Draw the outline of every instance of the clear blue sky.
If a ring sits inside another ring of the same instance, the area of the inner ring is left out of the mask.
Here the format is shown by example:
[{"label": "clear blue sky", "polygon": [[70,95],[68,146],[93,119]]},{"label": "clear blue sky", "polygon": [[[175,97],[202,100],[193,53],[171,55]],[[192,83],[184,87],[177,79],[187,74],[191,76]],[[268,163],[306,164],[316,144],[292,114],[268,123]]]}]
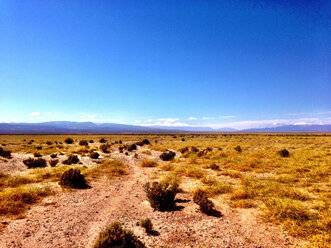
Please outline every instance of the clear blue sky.
[{"label": "clear blue sky", "polygon": [[55,120],[110,122],[150,125],[198,125],[243,127],[297,123],[331,123],[331,1],[143,1],[84,1],[66,0],[32,1],[0,0],[0,122],[37,122]]}]

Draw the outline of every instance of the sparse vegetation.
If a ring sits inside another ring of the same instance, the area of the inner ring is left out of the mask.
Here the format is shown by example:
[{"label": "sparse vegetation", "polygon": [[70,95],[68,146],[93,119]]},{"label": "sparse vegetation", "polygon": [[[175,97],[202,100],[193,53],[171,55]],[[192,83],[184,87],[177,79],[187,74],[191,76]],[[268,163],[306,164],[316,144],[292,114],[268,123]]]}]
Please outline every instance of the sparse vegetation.
[{"label": "sparse vegetation", "polygon": [[200,189],[199,189],[195,191],[194,194],[193,198],[194,202],[198,204],[200,208],[201,212],[208,214],[211,214],[213,211],[214,206],[213,202],[208,199],[206,192]]},{"label": "sparse vegetation", "polygon": [[84,175],[81,174],[80,170],[76,169],[69,169],[63,173],[60,179],[60,185],[69,187],[74,188],[83,189],[81,188],[86,188],[87,184]]},{"label": "sparse vegetation", "polygon": [[141,248],[145,248],[146,246],[134,235],[132,231],[123,228],[121,224],[118,222],[114,222],[102,232],[100,234],[98,239],[94,245],[93,244],[93,248],[103,248],[112,247]]},{"label": "sparse vegetation", "polygon": [[[125,152],[129,144],[140,142],[145,137],[153,142],[138,151],[139,159],[153,156],[155,152],[176,151],[183,153],[168,162],[160,162],[156,169],[150,169],[145,172],[151,172],[153,180],[157,180],[161,183],[166,182],[170,185],[174,184],[181,179],[181,189],[185,192],[191,193],[197,187],[203,190],[207,195],[207,199],[216,205],[227,204],[234,208],[256,208],[251,210],[263,215],[265,221],[272,222],[281,226],[288,233],[298,238],[308,240],[310,247],[330,247],[329,229],[330,223],[329,215],[331,203],[329,181],[331,172],[330,139],[330,134],[208,134],[178,135],[177,140],[171,135],[102,135],[109,141],[105,145],[113,144],[113,150],[121,149]],[[58,154],[61,161],[64,154],[74,154],[84,148],[77,145],[60,145],[45,145],[48,140],[54,144],[59,140],[65,140],[67,135],[10,135],[0,137],[0,143],[5,145],[2,149],[9,149],[17,160],[16,154],[33,154],[37,152],[45,158],[53,154]],[[71,167],[57,164],[54,168],[50,166],[29,171],[25,174],[18,176],[0,174],[0,194],[17,189],[28,188],[48,182],[58,182],[63,172]],[[100,159],[90,164],[74,166],[81,170],[81,174],[90,180],[97,177],[106,175],[110,177],[125,175],[129,172],[124,165],[114,165],[115,161]],[[77,141],[85,139],[99,141],[100,135],[72,135],[72,139]],[[89,149],[80,151],[89,157],[94,151],[98,151],[100,143],[89,143]],[[3,168],[10,164],[6,159],[0,158]],[[288,156],[282,156],[279,151],[285,148],[288,152]],[[24,207],[16,212],[21,213],[29,204],[23,203]],[[235,146],[241,146],[242,152],[235,150]],[[122,140],[124,145],[119,145],[118,140]],[[29,145],[31,139],[35,140]],[[185,137],[185,141],[180,140]]]},{"label": "sparse vegetation", "polygon": [[137,148],[136,144],[130,144],[132,145],[128,145],[127,150],[130,152],[137,149]]},{"label": "sparse vegetation", "polygon": [[50,160],[49,163],[51,167],[55,167],[59,162],[59,160],[57,159],[53,159],[55,160]]},{"label": "sparse vegetation", "polygon": [[63,164],[71,165],[72,164],[77,164],[79,161],[79,159],[77,155],[70,155],[64,162],[63,160]]},{"label": "sparse vegetation", "polygon": [[4,150],[1,146],[0,148],[0,157],[9,158],[11,157],[11,152],[8,150]]},{"label": "sparse vegetation", "polygon": [[80,146],[88,146],[88,144],[89,144],[87,140],[80,140],[79,143]]},{"label": "sparse vegetation", "polygon": [[173,160],[176,155],[176,153],[172,151],[167,151],[169,152],[164,152],[160,155],[160,159],[164,161],[169,161]]},{"label": "sparse vegetation", "polygon": [[141,220],[139,224],[140,224],[140,226],[144,228],[146,232],[146,233],[150,234],[153,230],[153,226],[151,221],[148,217],[147,219]]},{"label": "sparse vegetation", "polygon": [[141,166],[139,167],[155,167],[157,166],[157,162],[155,160],[149,159],[145,159],[141,161],[139,165]]},{"label": "sparse vegetation", "polygon": [[32,158],[28,158],[28,159],[23,160],[23,162],[29,169],[34,168],[46,167],[47,163],[46,165],[46,160],[41,158],[36,159]]},{"label": "sparse vegetation", "polygon": [[158,210],[170,210],[174,208],[175,206],[175,197],[177,193],[178,185],[176,184],[171,185],[165,182],[164,183],[152,182],[154,183],[149,183],[145,184],[144,188],[148,199],[152,207]]},{"label": "sparse vegetation", "polygon": [[67,144],[73,144],[74,142],[75,141],[71,138],[67,138],[63,141]]},{"label": "sparse vegetation", "polygon": [[278,150],[278,154],[282,157],[289,157],[290,155],[289,151],[287,149],[283,149],[279,151]]},{"label": "sparse vegetation", "polygon": [[109,145],[105,144],[101,144],[103,145],[100,145],[99,149],[104,153],[109,153],[109,152],[108,148],[109,150]]},{"label": "sparse vegetation", "polygon": [[90,154],[90,158],[94,159],[98,159],[99,157],[99,153],[97,152],[93,152]]}]

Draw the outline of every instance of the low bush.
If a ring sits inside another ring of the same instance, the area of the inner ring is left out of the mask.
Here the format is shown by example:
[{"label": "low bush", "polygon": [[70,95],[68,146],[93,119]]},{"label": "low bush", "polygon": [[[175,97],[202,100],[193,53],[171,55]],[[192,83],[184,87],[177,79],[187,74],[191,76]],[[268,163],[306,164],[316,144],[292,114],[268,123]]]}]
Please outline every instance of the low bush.
[{"label": "low bush", "polygon": [[189,151],[189,149],[190,148],[186,147],[178,150],[180,151],[178,152],[181,152],[183,154]]},{"label": "low bush", "polygon": [[71,165],[72,164],[77,164],[79,161],[79,159],[77,155],[70,155],[64,162],[63,160],[63,164]]},{"label": "low bush", "polygon": [[23,162],[29,169],[31,168],[35,168],[46,167],[46,160],[41,158],[36,159],[32,158],[28,158],[28,159],[23,160]]},{"label": "low bush", "polygon": [[11,152],[8,150],[4,150],[1,146],[0,149],[0,156],[6,158],[10,158],[11,156]]},{"label": "low bush", "polygon": [[52,145],[52,142],[51,141],[47,141],[46,144],[48,145]]},{"label": "low bush", "polygon": [[43,156],[39,153],[35,152],[34,155],[34,157],[41,157]]},{"label": "low bush", "polygon": [[42,146],[36,146],[37,151],[38,150],[42,150]]},{"label": "low bush", "polygon": [[152,207],[155,209],[163,211],[164,210],[170,210],[174,208],[175,206],[175,197],[177,193],[178,188],[178,184],[175,184],[171,185],[165,182],[163,183],[153,182],[152,184],[148,183],[144,184],[144,189],[146,193],[148,199]]},{"label": "low bush", "polygon": [[125,229],[123,229],[121,224],[118,222],[114,222],[102,232],[100,234],[98,239],[94,245],[93,244],[93,248],[106,248],[110,247],[141,248],[146,248],[146,246],[134,235],[132,231]]},{"label": "low bush", "polygon": [[207,214],[211,214],[214,210],[213,211],[214,206],[213,202],[208,199],[207,194],[206,192],[200,189],[199,189],[194,192],[193,201],[200,206],[200,211]]},{"label": "low bush", "polygon": [[209,169],[215,170],[219,170],[219,166],[215,164],[211,164],[209,167],[211,168]]},{"label": "low bush", "polygon": [[164,161],[169,161],[173,160],[176,155],[176,153],[172,151],[167,151],[169,152],[164,152],[160,155],[160,159]]},{"label": "low bush", "polygon": [[141,167],[155,167],[157,166],[157,162],[155,160],[149,159],[144,159],[146,160],[141,161],[139,165]]},{"label": "low bush", "polygon": [[278,154],[282,157],[289,157],[290,155],[289,151],[287,149],[283,149],[279,151],[278,150]]},{"label": "low bush", "polygon": [[93,152],[90,154],[90,158],[94,159],[98,159],[99,157],[99,153],[97,152]]},{"label": "low bush", "polygon": [[90,140],[89,143],[94,143],[94,141],[92,140]]},{"label": "low bush", "polygon": [[74,142],[75,141],[71,138],[67,138],[63,141],[67,144],[73,144]]},{"label": "low bush", "polygon": [[191,147],[191,151],[195,153],[199,152],[199,149],[193,146]]},{"label": "low bush", "polygon": [[80,140],[79,143],[80,146],[88,146],[88,144],[89,144],[87,140]]},{"label": "low bush", "polygon": [[69,169],[62,174],[60,180],[60,185],[65,186],[67,186],[73,188],[86,188],[87,185],[86,182],[84,175],[81,174],[80,170],[76,169]]},{"label": "low bush", "polygon": [[59,160],[57,159],[53,159],[55,160],[50,160],[49,163],[51,167],[55,167],[59,162]]},{"label": "low bush", "polygon": [[239,146],[238,146],[234,148],[237,152],[241,153],[242,152],[242,148]]},{"label": "low bush", "polygon": [[99,143],[106,143],[107,141],[103,138],[102,137],[99,141]]},{"label": "low bush", "polygon": [[146,233],[150,234],[150,232],[151,234],[153,230],[153,226],[151,221],[148,217],[147,219],[141,220],[139,224],[139,225],[145,229]]},{"label": "low bush", "polygon": [[55,153],[53,154],[51,154],[50,157],[54,159],[55,158],[57,158],[57,154]]},{"label": "low bush", "polygon": [[127,150],[130,151],[136,150],[137,148],[136,144],[130,144],[132,145],[128,145]]},{"label": "low bush", "polygon": [[99,149],[104,153],[109,153],[108,149],[109,147],[109,145],[105,144],[101,144],[103,145],[100,145]]}]

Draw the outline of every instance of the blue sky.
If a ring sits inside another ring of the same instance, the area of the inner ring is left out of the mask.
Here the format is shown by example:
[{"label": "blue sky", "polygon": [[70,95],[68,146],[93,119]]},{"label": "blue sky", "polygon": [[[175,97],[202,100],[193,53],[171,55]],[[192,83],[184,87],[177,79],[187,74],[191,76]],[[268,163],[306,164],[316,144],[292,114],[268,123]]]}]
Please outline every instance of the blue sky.
[{"label": "blue sky", "polygon": [[330,19],[331,1],[152,1],[51,1],[30,1],[0,0],[0,122],[35,122],[59,120],[128,123],[143,125],[184,125],[239,128],[269,126],[294,123],[331,123],[331,40]]}]

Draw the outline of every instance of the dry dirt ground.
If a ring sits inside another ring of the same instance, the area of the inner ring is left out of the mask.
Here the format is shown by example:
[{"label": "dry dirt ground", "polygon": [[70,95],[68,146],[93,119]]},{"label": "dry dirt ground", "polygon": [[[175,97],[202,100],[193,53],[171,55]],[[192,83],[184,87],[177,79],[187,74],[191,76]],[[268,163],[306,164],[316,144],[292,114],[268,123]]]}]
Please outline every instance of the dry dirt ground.
[{"label": "dry dirt ground", "polygon": [[[112,157],[122,161],[129,166],[130,175],[111,180],[103,177],[90,182],[91,188],[82,190],[61,191],[57,194],[46,198],[39,204],[32,206],[24,219],[12,220],[6,220],[5,226],[0,232],[0,247],[19,247],[34,248],[39,247],[48,248],[59,247],[63,248],[76,247],[91,247],[98,237],[99,233],[115,220],[121,222],[125,228],[130,228],[149,247],[295,247],[302,247],[302,243],[283,233],[280,227],[266,223],[258,217],[256,209],[233,209],[225,205],[217,206],[217,210],[221,212],[221,216],[208,216],[200,212],[197,205],[193,203],[191,195],[187,193],[181,193],[177,195],[177,201],[178,210],[170,212],[153,211],[146,199],[142,186],[151,179],[157,168],[142,168],[138,166],[140,159],[146,155],[140,154],[138,160],[132,155],[128,156],[118,153],[113,153]],[[142,228],[137,225],[140,219],[151,218],[155,231],[155,235],[147,235]]]}]

